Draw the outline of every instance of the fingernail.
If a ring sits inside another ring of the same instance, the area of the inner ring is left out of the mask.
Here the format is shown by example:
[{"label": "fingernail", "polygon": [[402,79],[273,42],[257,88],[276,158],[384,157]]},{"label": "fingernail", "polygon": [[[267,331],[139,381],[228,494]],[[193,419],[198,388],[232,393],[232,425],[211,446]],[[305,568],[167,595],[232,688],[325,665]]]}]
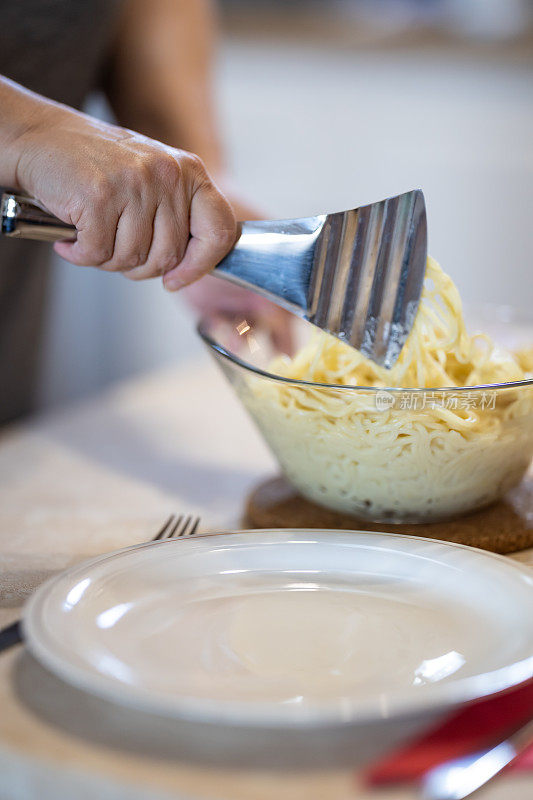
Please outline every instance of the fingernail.
[{"label": "fingernail", "polygon": [[177,291],[183,288],[186,284],[178,278],[174,277],[173,278],[165,279],[163,280],[164,288],[168,291]]}]

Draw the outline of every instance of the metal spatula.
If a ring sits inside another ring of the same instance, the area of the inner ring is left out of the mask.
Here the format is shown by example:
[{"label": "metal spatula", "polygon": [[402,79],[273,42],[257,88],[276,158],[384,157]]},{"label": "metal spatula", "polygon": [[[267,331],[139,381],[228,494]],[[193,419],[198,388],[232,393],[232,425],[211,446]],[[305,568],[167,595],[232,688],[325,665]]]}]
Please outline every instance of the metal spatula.
[{"label": "metal spatula", "polygon": [[[353,210],[299,219],[243,222],[239,241],[215,270],[214,274],[253,290],[355,347],[378,364],[390,368],[396,361],[411,329],[421,295],[427,255],[427,227],[424,197],[419,189]],[[1,201],[1,231],[8,236],[52,241],[75,238],[75,229],[52,216],[35,200],[10,192],[4,192]]]}]

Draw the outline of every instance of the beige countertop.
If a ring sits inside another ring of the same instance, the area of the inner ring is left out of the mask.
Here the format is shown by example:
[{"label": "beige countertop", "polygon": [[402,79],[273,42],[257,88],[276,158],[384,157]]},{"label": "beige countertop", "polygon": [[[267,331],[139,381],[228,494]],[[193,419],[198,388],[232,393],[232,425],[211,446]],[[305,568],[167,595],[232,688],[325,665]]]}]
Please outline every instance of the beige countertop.
[{"label": "beige countertop", "polygon": [[[76,408],[0,432],[0,626],[18,617],[24,600],[43,579],[79,560],[148,539],[171,511],[201,514],[204,529],[238,528],[244,497],[254,484],[275,471],[275,463],[236,399],[213,365],[203,360],[193,368],[166,371],[131,381]],[[180,798],[220,800],[365,800],[369,797],[412,800],[416,795],[410,790],[368,794],[359,784],[354,770],[327,764],[273,766],[267,756],[253,765],[244,754],[226,754],[194,730],[162,727],[155,719],[116,708],[67,686],[38,665],[20,646],[0,656],[0,800],[83,798],[173,800]],[[533,776],[505,776],[482,794],[486,800],[526,800],[533,795]],[[515,556],[533,565],[533,550]]]}]

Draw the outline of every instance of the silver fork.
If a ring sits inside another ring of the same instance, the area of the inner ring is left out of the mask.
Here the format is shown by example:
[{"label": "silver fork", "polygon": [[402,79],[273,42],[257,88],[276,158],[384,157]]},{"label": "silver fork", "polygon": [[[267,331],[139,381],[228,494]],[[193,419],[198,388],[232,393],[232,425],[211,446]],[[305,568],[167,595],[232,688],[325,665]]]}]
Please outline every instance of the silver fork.
[{"label": "silver fork", "polygon": [[184,515],[180,514],[179,516],[171,515],[164,524],[158,533],[149,541],[160,541],[165,539],[185,537],[194,535],[197,531],[200,521],[200,516]]},{"label": "silver fork", "polygon": [[[179,514],[179,516],[174,515],[170,515],[163,525],[149,542],[154,542],[177,538],[182,538],[194,536],[200,524],[200,517],[196,516]],[[18,620],[13,623],[0,630],[0,652],[1,652],[23,641],[21,620]]]},{"label": "silver fork", "polygon": [[[355,347],[375,362],[389,368],[395,363],[412,327],[421,295],[427,256],[427,227],[425,203],[422,191],[415,190],[369,205],[341,212],[304,218],[242,222],[239,241],[212,273],[252,290]],[[76,229],[49,214],[36,200],[5,189],[0,199],[1,231],[6,236],[50,241],[76,238]]]},{"label": "silver fork", "polygon": [[494,778],[506,767],[510,765],[533,740],[533,721],[529,721],[500,743],[479,752],[448,761],[430,770],[423,779],[421,797],[425,800],[463,800],[470,797]]}]

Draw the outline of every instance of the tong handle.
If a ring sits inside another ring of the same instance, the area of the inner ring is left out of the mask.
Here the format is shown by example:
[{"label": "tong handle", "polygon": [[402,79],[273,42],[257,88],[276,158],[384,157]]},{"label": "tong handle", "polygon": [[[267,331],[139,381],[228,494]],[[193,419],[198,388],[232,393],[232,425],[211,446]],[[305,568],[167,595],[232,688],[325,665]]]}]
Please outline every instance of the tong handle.
[{"label": "tong handle", "polygon": [[37,200],[13,191],[4,190],[0,199],[1,233],[9,237],[38,240],[51,242],[63,240],[72,240],[76,238],[76,228],[63,222],[46,210]]},{"label": "tong handle", "polygon": [[[316,242],[323,230],[326,216],[319,216],[301,219],[249,221],[240,223],[241,233],[237,243],[216,268],[214,274],[264,296],[295,314],[305,317],[307,302],[307,290],[313,265]],[[1,233],[9,237],[38,240],[51,242],[76,239],[76,228],[63,222],[49,212],[35,199],[11,190],[4,189],[0,199],[1,222]]]},{"label": "tong handle", "polygon": [[[302,315],[306,305],[306,285],[312,265],[315,240],[322,229],[325,217],[314,217],[301,220],[273,220],[242,222],[240,240],[214,271],[218,276],[261,294],[295,313]],[[0,200],[1,218],[1,232],[9,237],[47,241],[74,240],[76,236],[76,228],[63,222],[46,210],[37,200],[12,190],[4,189]]]}]

